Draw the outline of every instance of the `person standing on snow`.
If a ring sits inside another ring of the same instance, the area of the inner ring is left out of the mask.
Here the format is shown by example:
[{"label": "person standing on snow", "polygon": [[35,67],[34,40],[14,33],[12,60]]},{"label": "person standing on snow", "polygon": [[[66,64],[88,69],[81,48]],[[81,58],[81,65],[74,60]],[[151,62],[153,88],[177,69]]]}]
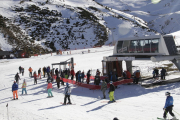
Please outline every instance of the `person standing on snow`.
[{"label": "person standing on snow", "polygon": [[166,70],[163,68],[162,67],[161,74],[161,80],[165,80]]},{"label": "person standing on snow", "polygon": [[22,76],[24,76],[24,68],[23,67],[21,68]]},{"label": "person standing on snow", "polygon": [[167,96],[164,108],[163,109],[164,111],[163,118],[166,120],[166,116],[169,111],[170,115],[174,118],[171,120],[176,120],[176,118],[174,114],[172,113],[173,105],[174,107],[173,102],[173,97],[169,95],[171,94],[168,92],[166,92],[165,95]]},{"label": "person standing on snow", "polygon": [[16,83],[19,84],[19,81],[20,77],[18,72],[15,76]]},{"label": "person standing on snow", "polygon": [[43,69],[43,73],[45,79],[46,71],[46,67],[44,65]]},{"label": "person standing on snow", "polygon": [[39,68],[38,73],[38,78],[42,79],[41,78],[41,68]]},{"label": "person standing on snow", "polygon": [[78,82],[78,78],[79,72],[78,70],[76,73],[76,82]]},{"label": "person standing on snow", "polygon": [[84,70],[81,74],[81,80],[82,78],[81,82],[84,83],[84,79],[85,75],[84,74]]},{"label": "person standing on snow", "polygon": [[19,72],[21,75],[21,66],[19,66]]},{"label": "person standing on snow", "polygon": [[53,86],[52,88],[52,84],[50,80],[49,79],[47,87],[48,93],[48,97],[53,97],[52,91],[51,93]]},{"label": "person standing on snow", "polygon": [[57,67],[55,71],[56,77],[58,76],[58,69]]},{"label": "person standing on snow", "polygon": [[26,95],[27,94],[26,87],[26,83],[25,78],[22,85],[22,94],[23,96],[23,92],[24,90]]},{"label": "person standing on snow", "polygon": [[59,73],[56,78],[57,86],[59,90],[60,87],[60,78]]},{"label": "person standing on snow", "polygon": [[116,82],[117,78],[116,74],[114,73],[116,72],[112,72],[111,79],[111,81]]},{"label": "person standing on snow", "polygon": [[128,80],[129,79],[131,78],[131,74],[128,69],[126,72],[126,76]]},{"label": "person standing on snow", "polygon": [[78,82],[82,82],[81,81],[82,76],[80,75],[82,75],[81,72],[82,71],[79,71],[78,78]]},{"label": "person standing on snow", "polygon": [[90,81],[90,75],[91,77],[90,70],[88,70],[87,75],[87,81],[86,79],[87,83],[88,85]]},{"label": "person standing on snow", "polygon": [[108,103],[116,102],[114,98],[114,96],[115,86],[114,86],[112,81],[110,81],[110,85],[109,92],[108,91],[110,100]]},{"label": "person standing on snow", "polygon": [[35,70],[33,76],[34,74],[34,84],[37,84],[37,75]]},{"label": "person standing on snow", "polygon": [[29,70],[29,77],[32,77],[32,72],[33,70],[30,66],[28,70]]},{"label": "person standing on snow", "polygon": [[70,99],[71,89],[68,83],[66,83],[66,85],[64,93],[65,97],[64,96],[64,101],[63,105],[66,105],[66,99],[68,98],[68,103],[67,104],[72,104]]},{"label": "person standing on snow", "polygon": [[17,100],[18,98],[18,85],[15,80],[14,83],[12,86],[13,98],[14,101],[15,99],[15,95]]},{"label": "person standing on snow", "polygon": [[105,93],[107,89],[107,84],[103,78],[102,82],[103,81],[101,85],[101,90],[103,93],[103,99],[106,99],[106,93]]},{"label": "person standing on snow", "polygon": [[75,72],[73,68],[72,68],[70,72],[71,76],[71,80],[75,79],[74,78]]},{"label": "person standing on snow", "polygon": [[49,79],[50,75],[50,66],[48,66],[46,70],[48,77]]}]

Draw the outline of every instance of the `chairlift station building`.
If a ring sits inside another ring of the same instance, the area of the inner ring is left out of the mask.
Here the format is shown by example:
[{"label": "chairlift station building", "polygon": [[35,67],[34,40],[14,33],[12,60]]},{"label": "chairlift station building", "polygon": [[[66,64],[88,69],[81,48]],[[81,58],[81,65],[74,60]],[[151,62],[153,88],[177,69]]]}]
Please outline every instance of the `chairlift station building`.
[{"label": "chairlift station building", "polygon": [[178,52],[177,47],[175,43],[174,39],[172,35],[164,35],[166,36],[158,35],[152,35],[154,36],[137,37],[129,38],[125,38],[119,39],[116,43],[114,47],[113,54],[112,56],[105,57],[104,56],[102,61],[103,71],[103,75],[107,75],[110,71],[116,71],[118,75],[118,77],[122,76],[122,61],[125,61],[126,63],[126,67],[132,74],[132,61],[135,60],[152,60],[153,62],[157,62],[167,60],[172,61],[180,71],[180,56]]}]

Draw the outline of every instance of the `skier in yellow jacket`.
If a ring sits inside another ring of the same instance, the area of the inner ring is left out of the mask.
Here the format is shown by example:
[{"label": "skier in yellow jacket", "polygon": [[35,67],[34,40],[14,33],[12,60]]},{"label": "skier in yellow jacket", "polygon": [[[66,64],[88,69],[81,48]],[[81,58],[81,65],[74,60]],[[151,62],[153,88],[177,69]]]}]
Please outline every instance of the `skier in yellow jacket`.
[{"label": "skier in yellow jacket", "polygon": [[23,96],[23,92],[24,90],[26,95],[27,94],[26,87],[27,84],[26,83],[25,78],[22,85],[22,94]]}]

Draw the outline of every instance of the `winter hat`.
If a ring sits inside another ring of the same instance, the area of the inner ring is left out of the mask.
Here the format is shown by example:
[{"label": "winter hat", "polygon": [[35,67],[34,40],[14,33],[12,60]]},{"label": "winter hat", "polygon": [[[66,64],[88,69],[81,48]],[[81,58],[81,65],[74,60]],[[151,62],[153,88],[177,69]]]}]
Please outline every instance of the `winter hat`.
[{"label": "winter hat", "polygon": [[66,87],[67,86],[70,84],[66,83]]},{"label": "winter hat", "polygon": [[116,116],[113,120],[119,120]]},{"label": "winter hat", "polygon": [[110,84],[114,83],[112,82],[114,81],[110,81]]}]

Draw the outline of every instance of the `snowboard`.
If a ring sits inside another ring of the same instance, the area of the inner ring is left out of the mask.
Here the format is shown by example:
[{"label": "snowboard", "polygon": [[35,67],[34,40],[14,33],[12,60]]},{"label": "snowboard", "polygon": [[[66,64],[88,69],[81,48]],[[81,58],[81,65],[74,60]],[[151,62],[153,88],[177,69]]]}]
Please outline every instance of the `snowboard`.
[{"label": "snowboard", "polygon": [[47,96],[47,98],[51,98],[55,96],[53,96]]},{"label": "snowboard", "polygon": [[[68,105],[77,105],[75,104],[65,104]],[[61,102],[59,103],[63,105],[63,102]]]}]

